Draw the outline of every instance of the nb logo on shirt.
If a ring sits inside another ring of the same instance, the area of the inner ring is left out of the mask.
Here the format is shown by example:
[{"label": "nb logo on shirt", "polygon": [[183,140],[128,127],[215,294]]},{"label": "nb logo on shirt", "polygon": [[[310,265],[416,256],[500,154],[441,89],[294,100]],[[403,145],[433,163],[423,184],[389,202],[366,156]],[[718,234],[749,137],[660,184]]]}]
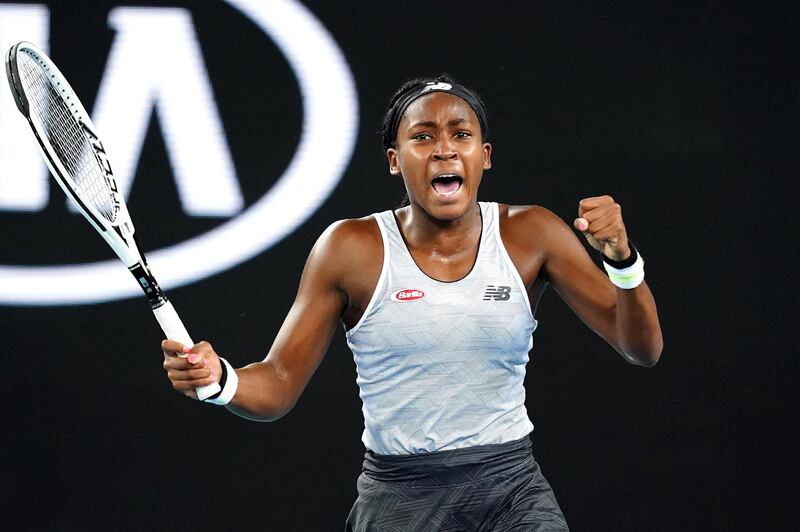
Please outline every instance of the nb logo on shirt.
[{"label": "nb logo on shirt", "polygon": [[506,301],[510,299],[510,295],[511,287],[507,286],[500,286],[488,285],[485,293],[483,299],[485,301],[491,300],[500,301]]},{"label": "nb logo on shirt", "polygon": [[422,93],[433,90],[441,90],[448,91],[452,89],[452,85],[448,83],[444,82],[432,83],[434,82],[430,82],[423,88]]}]

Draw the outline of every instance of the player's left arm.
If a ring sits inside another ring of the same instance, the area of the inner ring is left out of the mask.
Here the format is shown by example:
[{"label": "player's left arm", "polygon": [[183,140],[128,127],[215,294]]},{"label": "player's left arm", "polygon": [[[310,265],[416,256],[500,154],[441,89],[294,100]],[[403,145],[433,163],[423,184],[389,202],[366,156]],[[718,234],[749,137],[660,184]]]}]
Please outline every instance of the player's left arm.
[{"label": "player's left arm", "polygon": [[[658,362],[663,346],[663,339],[654,298],[645,280],[633,288],[618,288],[593,262],[575,234],[563,221],[552,215],[555,219],[546,224],[546,254],[544,266],[548,278],[564,301],[586,324],[601,336],[632,364],[651,366]],[[577,217],[572,225],[585,236],[591,246],[613,261],[625,261],[635,252],[629,241],[622,217],[621,207],[609,195],[580,200]]]}]

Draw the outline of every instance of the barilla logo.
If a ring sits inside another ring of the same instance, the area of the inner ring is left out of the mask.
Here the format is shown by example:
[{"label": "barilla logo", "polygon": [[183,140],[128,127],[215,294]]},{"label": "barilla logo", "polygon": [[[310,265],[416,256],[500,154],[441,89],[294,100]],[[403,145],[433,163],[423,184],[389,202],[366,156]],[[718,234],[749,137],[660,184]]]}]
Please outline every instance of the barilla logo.
[{"label": "barilla logo", "polygon": [[396,292],[391,295],[391,299],[396,302],[404,302],[411,301],[423,298],[426,295],[422,291],[414,289],[404,289]]}]

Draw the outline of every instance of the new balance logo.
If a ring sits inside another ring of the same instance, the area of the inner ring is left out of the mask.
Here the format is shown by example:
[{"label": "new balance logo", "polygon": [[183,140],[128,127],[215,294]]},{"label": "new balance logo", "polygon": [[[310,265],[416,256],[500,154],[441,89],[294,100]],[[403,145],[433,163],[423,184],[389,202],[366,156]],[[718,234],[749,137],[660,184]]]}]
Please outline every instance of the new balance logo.
[{"label": "new balance logo", "polygon": [[489,300],[502,301],[506,301],[510,299],[510,295],[511,287],[507,286],[500,286],[488,285],[485,293],[483,299],[485,301]]},{"label": "new balance logo", "polygon": [[452,89],[452,85],[448,83],[444,82],[432,83],[434,82],[429,82],[426,86],[422,91],[422,93],[433,90],[441,90],[448,91]]}]

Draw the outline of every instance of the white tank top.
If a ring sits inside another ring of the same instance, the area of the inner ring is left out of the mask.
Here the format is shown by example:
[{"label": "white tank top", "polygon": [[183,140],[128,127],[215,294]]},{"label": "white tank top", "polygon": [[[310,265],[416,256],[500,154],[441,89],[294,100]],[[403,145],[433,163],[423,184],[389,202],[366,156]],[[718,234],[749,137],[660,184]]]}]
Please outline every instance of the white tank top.
[{"label": "white tank top", "polygon": [[471,271],[459,281],[445,282],[428,277],[415,263],[402,237],[392,210],[374,214],[382,235],[384,254],[382,270],[373,295],[360,321],[345,334],[354,356],[365,424],[362,440],[367,449],[380,454],[413,454],[508,442],[522,438],[534,428],[525,409],[524,376],[536,321],[532,315],[525,287],[500,238],[497,203],[481,203],[482,229],[477,259]]}]

